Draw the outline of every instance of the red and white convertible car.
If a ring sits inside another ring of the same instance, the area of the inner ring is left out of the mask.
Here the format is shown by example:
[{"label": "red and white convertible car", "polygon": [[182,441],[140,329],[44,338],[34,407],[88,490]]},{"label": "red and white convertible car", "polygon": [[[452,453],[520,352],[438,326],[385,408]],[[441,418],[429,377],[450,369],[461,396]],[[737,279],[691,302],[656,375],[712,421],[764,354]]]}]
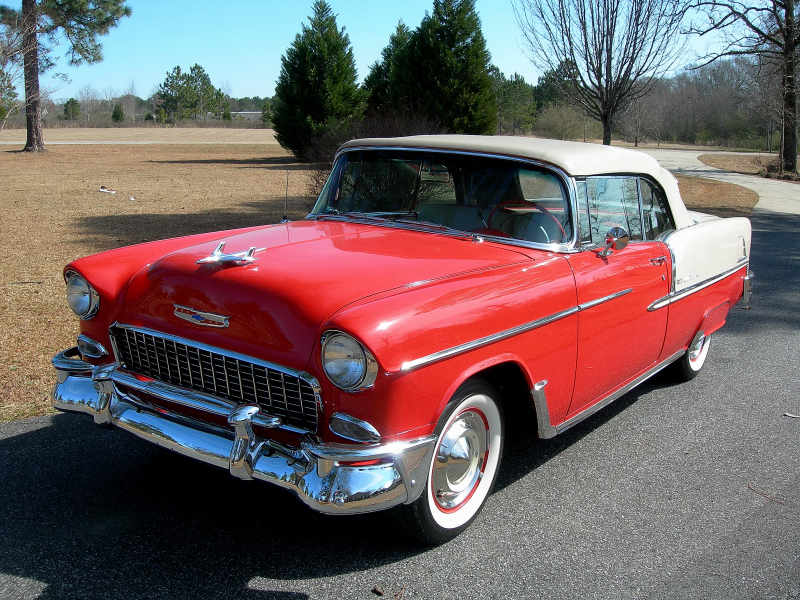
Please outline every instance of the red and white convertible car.
[{"label": "red and white convertible car", "polygon": [[51,402],[60,410],[90,413],[98,424],[116,426],[153,443],[222,468],[239,478],[263,480],[294,491],[309,507],[334,515],[392,509],[411,535],[426,543],[442,543],[465,529],[485,503],[498,473],[507,418],[528,418],[540,438],[550,438],[576,424],[665,367],[682,380],[695,376],[706,360],[713,333],[723,326],[733,304],[750,301],[750,222],[743,218],[722,219],[686,210],[674,177],[645,154],[613,147],[512,137],[427,136],[350,141],[340,149],[329,179],[313,211],[305,220],[154,242],[105,252],[69,263],[64,272],[70,306],[81,320],[77,345],[52,359],[58,375]]}]

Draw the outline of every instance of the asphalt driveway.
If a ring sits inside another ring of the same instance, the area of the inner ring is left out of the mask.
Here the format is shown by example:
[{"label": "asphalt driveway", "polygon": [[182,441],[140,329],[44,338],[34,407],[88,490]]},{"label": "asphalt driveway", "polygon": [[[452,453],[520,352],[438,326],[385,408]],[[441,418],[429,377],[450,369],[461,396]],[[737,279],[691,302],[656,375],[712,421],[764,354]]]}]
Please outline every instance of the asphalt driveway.
[{"label": "asphalt driveway", "polygon": [[708,166],[698,160],[699,156],[709,152],[692,150],[673,150],[649,149],[642,151],[656,158],[663,167],[671,171],[689,176],[702,177],[739,185],[755,191],[759,196],[757,210],[789,214],[800,214],[800,185],[786,182],[724,171]]},{"label": "asphalt driveway", "polygon": [[116,430],[100,430],[82,415],[63,414],[0,425],[0,599],[182,599],[229,598],[295,600],[308,599],[383,598],[688,598],[800,599],[800,417],[800,392],[797,371],[800,348],[800,256],[799,215],[758,210],[755,215],[752,267],[758,278],[753,310],[733,309],[727,326],[716,336],[703,374],[682,386],[657,377],[556,439],[542,442],[522,429],[510,432],[497,490],[474,525],[462,536],[436,549],[421,548],[399,539],[380,516],[324,517],[306,509],[290,495],[261,483],[236,481],[224,471],[172,455]]}]

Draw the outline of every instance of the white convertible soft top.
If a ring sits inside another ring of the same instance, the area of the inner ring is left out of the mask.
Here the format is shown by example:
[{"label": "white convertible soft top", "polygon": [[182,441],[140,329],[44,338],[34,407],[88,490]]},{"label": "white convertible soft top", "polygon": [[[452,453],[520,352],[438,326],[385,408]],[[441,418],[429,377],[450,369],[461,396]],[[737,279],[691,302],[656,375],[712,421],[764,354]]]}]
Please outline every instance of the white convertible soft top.
[{"label": "white convertible soft top", "polygon": [[439,135],[426,135],[392,138],[371,138],[351,140],[343,145],[341,149],[360,147],[379,147],[424,148],[473,152],[530,159],[553,165],[573,177],[616,174],[641,174],[649,176],[662,186],[667,195],[676,225],[679,229],[693,224],[681,198],[676,179],[671,173],[661,167],[655,159],[644,153],[629,149],[596,144],[512,136]]}]

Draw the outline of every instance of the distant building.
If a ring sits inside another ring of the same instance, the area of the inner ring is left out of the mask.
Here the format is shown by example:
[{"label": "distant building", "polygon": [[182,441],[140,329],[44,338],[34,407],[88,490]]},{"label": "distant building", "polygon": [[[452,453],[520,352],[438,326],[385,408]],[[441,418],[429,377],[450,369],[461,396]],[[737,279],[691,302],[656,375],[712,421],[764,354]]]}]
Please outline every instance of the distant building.
[{"label": "distant building", "polygon": [[232,117],[235,119],[238,117],[245,119],[243,120],[260,122],[262,117],[262,111],[238,111],[236,112],[231,112]]}]

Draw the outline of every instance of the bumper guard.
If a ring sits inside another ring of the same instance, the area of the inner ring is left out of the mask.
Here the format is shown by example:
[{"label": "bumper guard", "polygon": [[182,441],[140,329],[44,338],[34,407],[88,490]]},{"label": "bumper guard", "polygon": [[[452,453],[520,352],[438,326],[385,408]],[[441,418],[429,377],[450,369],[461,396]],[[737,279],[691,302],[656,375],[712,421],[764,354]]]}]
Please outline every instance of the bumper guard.
[{"label": "bumper guard", "polygon": [[[280,419],[262,414],[257,406],[245,404],[236,406],[218,398],[154,381],[143,381],[124,371],[115,363],[95,367],[82,360],[77,347],[60,353],[52,359],[58,377],[51,396],[52,405],[61,411],[90,413],[98,425],[118,427],[152,443],[198,460],[227,469],[237,478],[263,480],[293,491],[308,506],[323,513],[342,514],[366,513],[413,501],[422,493],[431,461],[436,436],[432,435],[410,440],[371,445],[319,443],[309,434],[302,437],[299,449],[254,435],[253,424],[269,428],[280,426]],[[119,386],[140,390],[155,396],[227,417],[231,430],[149,406],[122,390]],[[347,464],[378,460],[377,464],[361,465]]]}]

